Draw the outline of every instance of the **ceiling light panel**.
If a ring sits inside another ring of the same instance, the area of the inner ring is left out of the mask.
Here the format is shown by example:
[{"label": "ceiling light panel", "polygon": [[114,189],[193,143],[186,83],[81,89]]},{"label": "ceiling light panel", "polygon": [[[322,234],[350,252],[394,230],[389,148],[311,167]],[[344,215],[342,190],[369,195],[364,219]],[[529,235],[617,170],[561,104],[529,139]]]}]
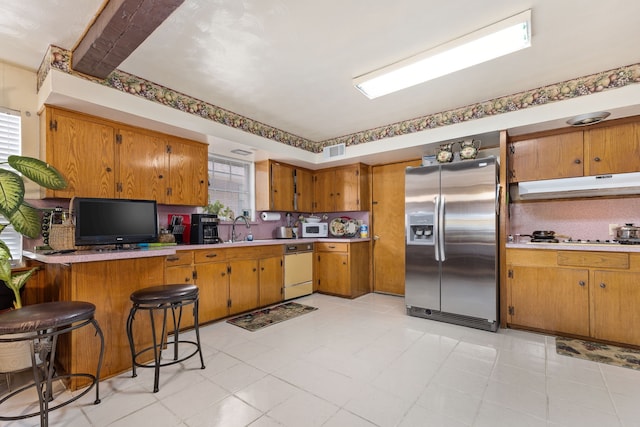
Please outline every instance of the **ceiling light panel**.
[{"label": "ceiling light panel", "polygon": [[372,99],[446,75],[514,52],[529,47],[531,43],[531,9],[422,53],[356,78],[352,82],[363,94]]}]

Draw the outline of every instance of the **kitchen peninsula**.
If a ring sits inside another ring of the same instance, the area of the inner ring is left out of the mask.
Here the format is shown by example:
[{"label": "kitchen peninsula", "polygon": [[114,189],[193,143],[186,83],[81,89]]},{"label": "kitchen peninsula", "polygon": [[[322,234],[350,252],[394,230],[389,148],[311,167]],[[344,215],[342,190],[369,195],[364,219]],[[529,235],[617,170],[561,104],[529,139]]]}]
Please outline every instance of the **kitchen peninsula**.
[{"label": "kitchen peninsula", "polygon": [[[346,252],[337,271],[343,271],[348,278],[353,280],[352,269],[358,272],[357,279],[350,284],[354,291],[342,296],[353,297],[370,292],[369,281],[370,239],[354,238],[322,239],[273,239],[220,244],[171,246],[109,251],[80,251],[69,253],[46,255],[42,253],[23,252],[28,266],[41,266],[42,284],[51,300],[76,300],[92,302],[96,305],[96,317],[105,335],[105,357],[101,377],[106,378],[131,369],[131,359],[129,345],[124,331],[131,304],[129,297],[133,291],[150,286],[179,281],[195,283],[200,289],[200,322],[205,323],[282,301],[284,244],[314,243],[321,240],[323,247],[334,245]],[[96,360],[98,350],[80,344],[88,338],[91,331],[78,330],[59,342],[58,360],[65,371],[85,372],[90,361]],[[149,318],[137,319],[139,332],[150,329]],[[70,386],[75,389],[84,385],[79,379]],[[144,344],[142,337],[138,334],[133,338]]]}]

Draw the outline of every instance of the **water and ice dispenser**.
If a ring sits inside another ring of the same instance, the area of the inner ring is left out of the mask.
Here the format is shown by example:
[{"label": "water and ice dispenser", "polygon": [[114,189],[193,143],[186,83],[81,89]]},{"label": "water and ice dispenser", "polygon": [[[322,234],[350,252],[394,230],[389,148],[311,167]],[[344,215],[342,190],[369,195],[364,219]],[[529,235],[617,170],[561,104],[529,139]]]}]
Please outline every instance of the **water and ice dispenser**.
[{"label": "water and ice dispenser", "polygon": [[434,245],[434,213],[420,213],[418,214],[412,214],[407,216],[407,244],[420,245]]}]

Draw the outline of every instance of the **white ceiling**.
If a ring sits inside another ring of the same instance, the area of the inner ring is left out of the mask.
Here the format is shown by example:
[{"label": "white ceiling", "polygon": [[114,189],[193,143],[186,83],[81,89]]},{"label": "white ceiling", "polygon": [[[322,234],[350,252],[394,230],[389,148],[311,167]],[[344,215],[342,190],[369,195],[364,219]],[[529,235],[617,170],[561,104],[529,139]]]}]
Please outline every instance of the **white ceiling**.
[{"label": "white ceiling", "polygon": [[[566,80],[640,62],[640,24],[640,2],[631,0],[596,1],[592,0],[451,0],[444,2],[421,0],[187,0],[118,68],[125,71],[307,139],[321,141]],[[532,9],[532,48],[381,98],[369,100],[352,87],[352,78],[451,40],[527,9]],[[101,6],[104,0],[0,0],[0,59],[33,70],[39,65],[49,44],[72,50]]]}]

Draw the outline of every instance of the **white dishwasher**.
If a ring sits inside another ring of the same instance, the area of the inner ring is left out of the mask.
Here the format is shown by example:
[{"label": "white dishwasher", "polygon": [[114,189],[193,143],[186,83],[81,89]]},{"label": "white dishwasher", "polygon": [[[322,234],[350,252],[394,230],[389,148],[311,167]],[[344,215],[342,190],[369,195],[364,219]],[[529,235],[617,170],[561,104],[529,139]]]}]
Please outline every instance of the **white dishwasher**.
[{"label": "white dishwasher", "polygon": [[293,244],[285,245],[284,266],[284,299],[288,300],[313,293],[313,244],[309,243],[303,244]]}]

